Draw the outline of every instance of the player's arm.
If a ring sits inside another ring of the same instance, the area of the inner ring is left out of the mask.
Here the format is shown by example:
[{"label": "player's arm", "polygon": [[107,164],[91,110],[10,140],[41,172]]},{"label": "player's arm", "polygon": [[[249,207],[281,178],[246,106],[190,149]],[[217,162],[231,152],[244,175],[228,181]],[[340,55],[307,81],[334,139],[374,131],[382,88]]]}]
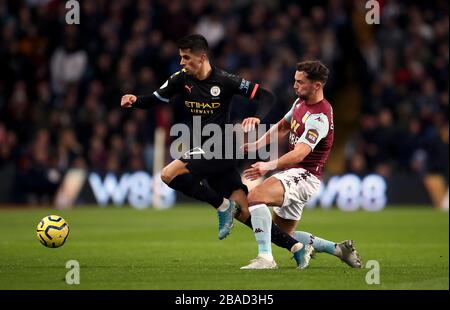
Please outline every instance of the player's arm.
[{"label": "player's arm", "polygon": [[143,109],[148,109],[157,104],[162,103],[168,103],[169,99],[160,96],[156,90],[155,92],[150,95],[137,96],[130,94],[123,95],[121,101],[121,107],[124,108],[129,108],[131,107]]},{"label": "player's arm", "polygon": [[[254,116],[260,119],[263,120],[269,115],[269,113],[275,104],[276,102],[276,96],[270,91],[260,86],[255,90],[255,92],[254,96],[250,99],[257,102],[258,106],[257,105],[257,110]],[[255,85],[258,86],[258,84]]]},{"label": "player's arm", "polygon": [[255,180],[264,175],[268,172],[272,170],[279,170],[283,169],[288,168],[297,164],[303,160],[312,150],[310,146],[304,143],[298,143],[293,150],[280,157],[279,159],[267,162],[258,162],[254,164],[248,169],[244,171],[244,178],[251,180]]},{"label": "player's arm", "polygon": [[143,109],[148,109],[157,104],[164,103],[168,103],[171,97],[182,91],[182,74],[179,74],[183,71],[179,71],[171,76],[159,89],[155,91],[150,95],[137,96],[132,94],[127,94],[121,97],[121,108],[128,108],[133,107]]},{"label": "player's arm", "polygon": [[305,124],[305,129],[303,133],[293,150],[290,151],[278,159],[267,162],[258,162],[254,164],[248,169],[244,171],[244,176],[249,179],[252,180],[256,179],[264,175],[269,171],[274,170],[278,170],[288,168],[294,166],[304,160],[314,149],[320,141],[323,138],[328,134],[329,128],[329,122],[327,117],[323,114],[318,114],[316,115],[311,115],[307,120]]},{"label": "player's arm", "polygon": [[293,150],[280,157],[278,160],[275,160],[271,162],[269,162],[269,165],[274,167],[275,168],[271,170],[279,170],[291,167],[297,164],[307,157],[312,150],[312,148],[308,144],[300,142],[296,144]]},{"label": "player's arm", "polygon": [[258,106],[255,116],[256,117],[262,120],[267,116],[272,108],[275,104],[276,100],[276,96],[270,91],[260,86],[260,84],[251,82],[236,75],[228,74],[225,79],[225,82],[231,90],[233,95],[239,95],[256,102]]},{"label": "player's arm", "polygon": [[[290,130],[290,125],[283,117],[278,123],[270,128],[261,138],[256,141],[252,143],[247,143],[242,146],[242,150],[245,152],[254,152],[268,144],[270,144],[272,139],[277,135],[279,141],[285,137],[286,137]],[[243,121],[244,128],[250,126],[252,127],[251,120],[256,119],[257,120],[257,124],[259,124],[259,119],[256,118],[248,118]],[[249,130],[244,130],[245,132]]]},{"label": "player's arm", "polygon": [[[290,124],[294,108],[298,100],[296,100],[293,104],[291,108],[284,116],[276,125],[271,127],[267,133],[262,136],[259,140],[253,143],[249,143],[242,146],[242,150],[245,152],[251,151],[255,151],[264,146],[270,143],[272,137],[274,137],[274,134],[277,134],[279,140],[285,137],[289,133],[290,129]],[[248,118],[243,121],[244,132],[248,132],[248,129],[253,129],[255,125],[259,124],[259,119],[253,118]]]}]

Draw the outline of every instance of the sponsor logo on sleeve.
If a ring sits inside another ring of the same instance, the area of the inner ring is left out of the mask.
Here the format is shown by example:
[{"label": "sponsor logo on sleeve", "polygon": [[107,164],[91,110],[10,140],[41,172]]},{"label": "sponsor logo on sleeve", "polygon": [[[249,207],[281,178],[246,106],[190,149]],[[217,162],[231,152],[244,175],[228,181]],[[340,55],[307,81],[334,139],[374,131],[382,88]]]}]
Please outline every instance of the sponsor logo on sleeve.
[{"label": "sponsor logo on sleeve", "polygon": [[245,93],[248,93],[250,84],[250,82],[244,79],[243,78],[239,87],[240,90],[245,90]]},{"label": "sponsor logo on sleeve", "polygon": [[317,130],[313,129],[309,129],[306,134],[306,140],[312,144],[315,144],[317,141],[319,135],[318,134]]}]

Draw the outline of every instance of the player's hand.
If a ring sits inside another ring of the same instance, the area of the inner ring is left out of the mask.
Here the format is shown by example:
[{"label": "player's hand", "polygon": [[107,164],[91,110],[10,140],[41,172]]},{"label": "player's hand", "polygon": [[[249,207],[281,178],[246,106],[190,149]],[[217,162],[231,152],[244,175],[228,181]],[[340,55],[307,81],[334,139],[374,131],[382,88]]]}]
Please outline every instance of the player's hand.
[{"label": "player's hand", "polygon": [[255,117],[251,117],[243,120],[242,125],[243,130],[245,133],[255,130],[256,126],[260,124],[260,119],[259,119]]},{"label": "player's hand", "polygon": [[130,108],[135,101],[136,103],[137,97],[135,95],[129,94],[125,94],[127,95],[123,95],[121,99],[121,107],[124,108]]},{"label": "player's hand", "polygon": [[244,177],[247,179],[252,181],[257,179],[263,176],[268,172],[272,170],[273,170],[273,165],[269,162],[258,162],[253,164],[252,164],[250,168],[246,169],[244,172]]},{"label": "player's hand", "polygon": [[245,154],[251,152],[256,152],[258,149],[257,142],[252,142],[254,143],[246,143],[240,147],[241,152],[243,152]]}]

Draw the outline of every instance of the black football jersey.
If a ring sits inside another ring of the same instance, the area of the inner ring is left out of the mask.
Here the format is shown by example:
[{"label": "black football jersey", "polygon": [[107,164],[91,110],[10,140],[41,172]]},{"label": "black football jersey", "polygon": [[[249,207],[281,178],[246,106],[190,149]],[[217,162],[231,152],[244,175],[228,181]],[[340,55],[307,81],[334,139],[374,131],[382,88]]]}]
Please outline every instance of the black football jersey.
[{"label": "black football jersey", "polygon": [[202,127],[208,124],[213,123],[218,124],[222,129],[229,121],[229,113],[231,106],[231,100],[234,95],[240,95],[252,100],[256,95],[259,88],[259,84],[253,83],[244,79],[213,66],[211,74],[204,80],[199,80],[187,74],[182,70],[175,73],[157,90],[152,94],[163,102],[169,102],[170,98],[176,95],[182,95],[183,106],[181,108],[185,109],[191,116],[201,116]]}]

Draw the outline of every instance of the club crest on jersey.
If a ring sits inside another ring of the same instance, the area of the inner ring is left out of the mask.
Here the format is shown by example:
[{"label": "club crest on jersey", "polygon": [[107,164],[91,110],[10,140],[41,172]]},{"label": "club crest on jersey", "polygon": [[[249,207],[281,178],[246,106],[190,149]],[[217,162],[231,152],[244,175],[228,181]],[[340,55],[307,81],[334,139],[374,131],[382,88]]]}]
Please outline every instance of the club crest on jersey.
[{"label": "club crest on jersey", "polygon": [[310,142],[311,144],[315,144],[317,141],[319,135],[318,134],[317,130],[313,129],[309,129],[306,134],[306,140]]},{"label": "club crest on jersey", "polygon": [[213,86],[210,90],[211,95],[215,97],[217,97],[220,93],[221,91],[219,87],[217,86]]},{"label": "club crest on jersey", "polygon": [[319,122],[324,123],[324,122],[320,116],[318,116],[315,120]]},{"label": "club crest on jersey", "polygon": [[308,110],[302,118],[302,122],[304,125],[306,121],[311,114]]}]

